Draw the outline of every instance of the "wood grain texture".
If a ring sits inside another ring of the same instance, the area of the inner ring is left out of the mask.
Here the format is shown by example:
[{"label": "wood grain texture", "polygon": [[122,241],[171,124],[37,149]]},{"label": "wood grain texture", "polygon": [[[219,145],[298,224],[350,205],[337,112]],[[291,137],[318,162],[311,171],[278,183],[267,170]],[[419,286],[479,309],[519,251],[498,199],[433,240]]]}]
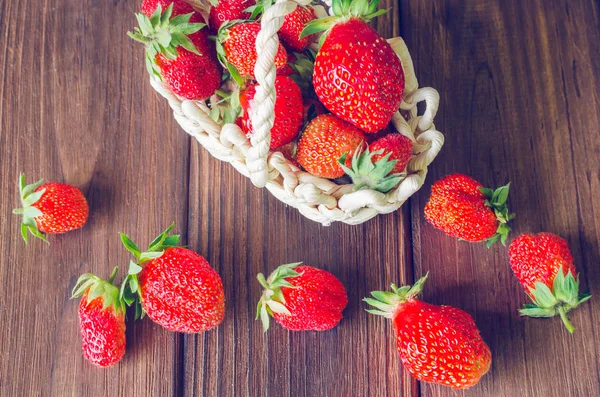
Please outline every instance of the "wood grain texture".
[{"label": "wood grain texture", "polygon": [[440,90],[442,104],[436,123],[446,134],[446,146],[430,170],[427,184],[412,201],[414,265],[416,275],[432,272],[423,296],[433,303],[455,305],[472,313],[494,355],[492,371],[475,388],[459,393],[438,386],[422,385],[422,396],[600,396],[598,336],[599,330],[600,303],[596,298],[570,315],[577,329],[573,336],[568,334],[558,319],[538,320],[520,318],[516,310],[528,300],[508,266],[507,248],[500,246],[488,250],[482,245],[459,242],[443,234],[424,221],[422,211],[428,197],[431,182],[453,172],[465,173],[490,186],[499,186],[511,181],[510,209],[516,213],[513,237],[521,233],[547,231],[559,234],[568,240],[573,251],[582,281],[598,298],[599,200],[596,194],[600,173],[600,161],[597,154],[600,148],[600,79],[600,31],[598,3],[590,1],[505,1],[501,2],[467,1],[401,1],[403,33],[412,52],[420,82]]},{"label": "wood grain texture", "polygon": [[[167,332],[147,321],[130,326],[127,332],[127,355],[120,365],[108,370],[97,370],[83,359],[77,321],[77,302],[69,299],[71,290],[79,274],[90,271],[107,278],[114,265],[122,266],[121,277],[126,270],[129,258],[119,242],[118,231],[125,231],[141,244],[147,244],[159,230],[176,221],[185,234],[187,222],[189,139],[178,130],[172,117],[147,82],[143,62],[143,53],[126,36],[135,7],[131,2],[59,1],[0,2],[1,137],[0,162],[1,166],[0,227],[2,238],[0,253],[0,341],[3,347],[0,356],[0,396],[165,396],[179,394],[181,367],[181,336]],[[41,178],[74,184],[82,189],[89,201],[91,217],[83,229],[51,238],[51,245],[32,240],[26,247],[18,232],[19,219],[10,212],[18,203],[16,183],[21,170],[32,180]]]},{"label": "wood grain texture", "polygon": [[[252,184],[228,165],[214,159],[175,124],[166,102],[148,86],[141,48],[124,35],[133,26],[137,2],[76,0],[0,1],[0,187],[0,256],[0,396],[9,396],[455,396],[600,396],[599,349],[600,304],[596,298],[570,315],[578,331],[570,337],[556,320],[524,320],[516,312],[527,299],[508,268],[506,249],[456,242],[424,222],[422,212],[432,181],[453,172],[464,172],[491,186],[512,181],[511,206],[518,216],[514,224],[515,233],[550,231],[569,239],[584,285],[599,295],[600,202],[594,193],[600,188],[600,14],[598,2],[557,0],[503,1],[416,0],[384,1],[382,6],[393,10],[375,23],[386,38],[402,33],[412,53],[420,83],[440,90],[442,104],[435,124],[446,134],[446,146],[432,167],[425,188],[397,213],[379,217],[361,226],[318,226]],[[227,315],[221,327],[201,335],[179,335],[165,331],[148,320],[128,324],[127,357],[114,369],[97,370],[82,359],[77,323],[77,302],[68,299],[77,275],[88,270],[105,277],[116,264],[125,271],[129,257],[120,244],[117,232],[124,231],[143,246],[174,220],[186,244],[207,258],[221,275],[226,289]],[[432,272],[424,296],[431,303],[455,305],[473,314],[494,354],[493,369],[476,388],[458,393],[442,387],[416,383],[402,370],[389,321],[367,315],[362,299],[369,291],[412,281],[414,275]],[[275,323],[266,335],[253,315],[261,292],[255,274],[295,260],[332,271],[346,285],[350,299],[343,322],[330,332],[286,332]],[[34,240],[26,247],[18,235],[18,218],[9,213],[18,203],[16,181],[20,171],[33,178],[69,182],[81,188],[90,202],[91,217],[84,229],[52,238],[50,246]]]}]

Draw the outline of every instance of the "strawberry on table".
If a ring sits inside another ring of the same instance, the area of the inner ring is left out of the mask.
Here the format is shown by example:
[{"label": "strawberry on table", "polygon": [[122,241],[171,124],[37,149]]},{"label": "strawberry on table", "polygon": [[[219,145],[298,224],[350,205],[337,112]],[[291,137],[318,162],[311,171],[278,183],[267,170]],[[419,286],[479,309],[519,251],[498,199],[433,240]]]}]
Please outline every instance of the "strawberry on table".
[{"label": "strawberry on table", "polygon": [[[274,109],[274,122],[271,132],[271,139],[270,148],[274,149],[291,142],[296,138],[302,125],[304,107],[303,109],[302,93],[299,86],[290,77],[284,76],[277,76],[275,82],[276,99]],[[241,122],[244,132],[248,134],[253,134],[251,119],[251,115],[254,110],[254,98],[258,84],[252,84],[243,91],[240,96],[240,102],[243,110],[243,114]]]},{"label": "strawberry on table", "polygon": [[348,302],[346,291],[341,282],[329,272],[299,263],[293,263],[279,266],[266,280],[261,272],[257,277],[259,283],[263,286],[264,290],[257,308],[257,320],[260,316],[265,332],[269,329],[269,316],[273,316],[276,321],[288,330],[311,330],[322,331],[331,329],[337,325],[342,318],[342,312]]},{"label": "strawberry on table", "polygon": [[70,185],[53,182],[43,184],[43,180],[26,186],[25,174],[21,174],[19,178],[19,189],[22,208],[13,210],[13,214],[22,215],[21,233],[24,240],[28,243],[28,233],[48,242],[44,234],[56,234],[63,233],[80,228],[86,223],[89,213],[89,208],[83,193],[78,189]]},{"label": "strawberry on table", "polygon": [[509,248],[510,265],[517,278],[535,304],[528,304],[520,311],[522,315],[534,317],[551,317],[559,315],[569,332],[574,332],[574,327],[565,314],[590,298],[592,296],[588,293],[579,294],[579,280],[575,267],[573,257],[566,241],[558,236],[550,233],[540,233],[538,234],[524,234],[514,239]]},{"label": "strawberry on table", "polygon": [[355,151],[363,146],[365,138],[363,132],[351,124],[330,114],[318,116],[309,122],[300,139],[298,145],[297,160],[304,169],[313,175],[325,178],[338,178],[344,175],[344,170],[338,160],[346,154],[346,166],[350,166]]},{"label": "strawberry on table", "polygon": [[206,30],[201,30],[206,24],[198,22],[191,22],[198,19],[192,9],[191,13],[174,16],[174,3],[168,6],[164,12],[160,3],[150,18],[143,14],[136,14],[139,26],[134,32],[128,32],[129,37],[146,45],[146,65],[149,72],[153,77],[165,82],[176,95],[189,100],[203,100],[211,96],[220,87],[222,70],[216,58],[216,48],[210,41]]},{"label": "strawberry on table", "polygon": [[406,286],[399,288],[392,284],[391,288],[393,292],[375,291],[370,294],[374,297],[363,300],[377,309],[367,310],[371,314],[383,316],[392,320],[396,336],[396,345],[404,367],[418,380],[442,384],[455,389],[467,389],[477,384],[479,380],[491,367],[491,351],[483,339],[472,317],[462,310],[449,306],[439,306],[428,304],[417,299],[427,278],[427,274],[412,286]]},{"label": "strawberry on table", "polygon": [[84,357],[92,363],[100,367],[108,367],[116,364],[124,356],[126,348],[125,303],[119,298],[119,288],[112,284],[118,269],[115,267],[109,280],[105,281],[92,274],[84,274],[78,280],[72,292],[72,298],[82,297],[79,306],[79,321],[82,340],[82,346]]},{"label": "strawberry on table", "polygon": [[514,218],[514,214],[510,214],[506,205],[509,192],[509,184],[494,190],[483,187],[480,183],[465,175],[459,174],[452,174],[434,183],[432,187],[429,201],[426,205],[424,211],[425,218],[435,227],[453,237],[472,242],[487,241],[488,248],[499,240],[505,245],[510,229],[508,222]]},{"label": "strawberry on table", "polygon": [[212,31],[216,32],[224,23],[236,20],[245,20],[250,19],[251,13],[246,11],[249,8],[255,4],[255,0],[220,0],[210,9],[209,18],[209,26]]},{"label": "strawberry on table", "polygon": [[224,318],[225,302],[223,284],[219,275],[202,256],[188,249],[178,246],[179,235],[169,235],[172,225],[152,242],[146,252],[142,252],[130,238],[121,232],[121,239],[124,245],[136,258],[136,262],[131,261],[128,275],[121,286],[121,298],[129,305],[135,304],[137,319],[147,314],[151,320],[167,329],[177,332],[196,333],[206,331],[219,325]]},{"label": "strawberry on table", "polygon": [[315,59],[313,82],[316,93],[320,100],[332,113],[369,133],[374,133],[384,128],[390,121],[394,113],[399,109],[404,93],[405,80],[401,62],[389,44],[371,27],[366,22],[384,13],[386,10],[377,10],[379,0],[333,0],[333,16],[312,21],[304,29],[303,36],[325,31],[321,39],[322,45]]},{"label": "strawberry on table", "polygon": [[[221,62],[229,71],[231,75],[238,84],[242,85],[244,77],[254,77],[254,70],[258,57],[256,49],[256,38],[261,29],[260,23],[256,22],[245,22],[233,21],[222,25],[218,32],[217,45],[217,53]],[[287,62],[287,53],[284,47],[280,43],[275,59],[275,64],[277,69],[283,68]]]}]

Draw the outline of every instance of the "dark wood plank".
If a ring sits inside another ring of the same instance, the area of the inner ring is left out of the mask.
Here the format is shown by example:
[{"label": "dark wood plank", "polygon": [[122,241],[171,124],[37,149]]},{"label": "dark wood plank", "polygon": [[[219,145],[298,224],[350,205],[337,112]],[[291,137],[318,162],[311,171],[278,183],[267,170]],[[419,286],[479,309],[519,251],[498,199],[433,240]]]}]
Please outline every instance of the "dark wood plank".
[{"label": "dark wood plank", "polygon": [[[600,201],[595,193],[599,185],[600,79],[600,30],[598,3],[591,1],[526,1],[480,2],[479,1],[401,1],[403,33],[414,57],[416,70],[422,84],[436,87],[441,93],[441,106],[436,125],[447,134],[446,147],[431,168],[427,185],[412,202],[415,274],[432,273],[423,297],[432,303],[457,305],[474,316],[493,352],[494,360],[491,372],[474,389],[459,393],[438,386],[421,385],[423,396],[600,396],[598,340],[600,312],[598,258],[600,227],[598,220]],[[506,247],[501,246],[488,250],[483,246],[457,241],[432,228],[423,218],[422,211],[428,197],[430,182],[453,172],[467,173],[488,186],[512,182],[510,206],[517,213],[513,236],[526,232],[551,231],[568,239],[580,271],[583,285],[590,286],[596,298],[570,315],[578,331],[571,337],[563,328],[559,320],[536,320],[520,318],[516,310],[528,300],[509,269]]]},{"label": "dark wood plank", "polygon": [[[82,358],[77,320],[77,302],[69,299],[71,288],[80,273],[90,271],[106,278],[114,265],[121,265],[123,275],[129,259],[119,240],[118,231],[125,231],[142,244],[146,244],[163,228],[175,220],[185,235],[187,228],[187,194],[189,139],[180,133],[166,133],[177,129],[167,106],[151,89],[146,80],[142,49],[126,37],[125,33],[133,24],[134,3],[128,2],[64,1],[38,1],[22,2],[0,1],[0,77],[0,162],[1,166],[0,219],[0,321],[0,343],[3,347],[0,357],[0,393],[4,396],[75,396],[174,395],[180,393],[180,336],[160,329],[148,320],[129,326],[127,354],[121,364],[110,370],[99,370]],[[85,229],[50,238],[51,245],[32,240],[27,247],[18,234],[18,217],[10,215],[10,210],[18,205],[16,183],[19,171],[25,171],[30,180],[42,178],[70,183],[81,188],[89,201],[91,216]]]}]

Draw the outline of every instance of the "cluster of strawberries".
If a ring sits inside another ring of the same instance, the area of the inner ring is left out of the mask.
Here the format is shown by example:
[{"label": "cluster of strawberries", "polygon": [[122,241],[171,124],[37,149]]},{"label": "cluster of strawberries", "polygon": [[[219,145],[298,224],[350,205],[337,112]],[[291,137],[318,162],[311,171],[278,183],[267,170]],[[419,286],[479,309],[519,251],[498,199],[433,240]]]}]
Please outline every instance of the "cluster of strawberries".
[{"label": "cluster of strawberries", "polygon": [[[125,354],[125,314],[127,306],[134,306],[136,320],[146,315],[153,321],[171,331],[191,333],[203,332],[219,325],[225,316],[224,288],[220,276],[203,257],[189,249],[178,246],[179,236],[170,234],[173,224],[142,251],[129,237],[121,232],[121,242],[133,256],[127,275],[119,287],[114,283],[117,267],[107,281],[92,274],[81,275],[73,290],[73,297],[80,297],[79,316],[84,356],[99,367],[115,365]],[[417,299],[427,278],[427,274],[412,286],[395,287],[392,283],[391,292],[375,291],[364,301],[375,308],[367,311],[393,320],[398,351],[405,368],[419,380],[438,383],[459,389],[472,387],[491,367],[491,351],[481,337],[473,318],[467,313],[454,307],[430,305]],[[331,273],[299,263],[281,265],[266,278],[261,273],[256,277],[264,289],[258,304],[256,317],[261,319],[265,332],[269,327],[270,315],[286,329],[297,331],[306,330],[325,331],[337,326],[348,301],[347,293],[341,282]],[[521,310],[522,315],[537,317],[560,316],[571,333],[574,329],[565,314],[591,297],[588,293],[579,294],[579,282],[572,255],[565,240],[549,232],[535,235],[525,234],[515,238],[508,249],[511,268],[533,301]],[[509,187],[505,186],[494,191],[486,188],[468,176],[455,174],[433,183],[431,197],[425,208],[425,219],[451,236],[470,241],[506,242],[509,229],[507,222],[514,217],[506,207]],[[54,183],[26,185],[22,174],[19,187],[23,207],[13,212],[23,215],[22,232],[26,242],[29,232],[47,241],[44,234],[62,233],[82,227],[86,222],[89,211],[85,197],[77,188],[64,184]]]},{"label": "cluster of strawberries", "polygon": [[[334,0],[334,16],[318,20],[310,7],[300,7],[287,16],[279,33],[282,43],[275,60],[281,72],[276,81],[275,123],[272,133],[272,148],[283,147],[296,139],[303,122],[307,122],[293,159],[312,174],[335,179],[347,173],[357,186],[387,191],[399,183],[412,153],[412,142],[400,134],[381,134],[366,147],[366,134],[385,130],[402,99],[404,79],[400,62],[387,43],[364,22],[380,14],[376,1]],[[201,255],[179,245],[179,236],[170,234],[173,224],[142,251],[126,234],[120,234],[123,245],[133,255],[127,275],[119,287],[114,283],[117,267],[107,281],[92,274],[82,274],[73,290],[73,297],[80,297],[79,314],[84,356],[94,364],[104,368],[115,364],[125,355],[125,307],[134,306],[136,320],[146,315],[153,321],[171,331],[197,333],[219,326],[225,315],[224,287],[219,275]],[[251,0],[223,0],[210,9],[209,24],[217,42],[213,43],[203,29],[203,18],[182,0],[145,0],[138,18],[140,27],[130,36],[146,44],[148,71],[168,84],[175,93],[187,99],[203,100],[217,92],[224,72],[242,86],[242,92],[219,95],[238,98],[243,112],[237,122],[251,135],[251,116],[256,85],[252,76],[257,57],[255,43],[261,25],[255,21],[271,4],[271,0],[253,4]],[[417,299],[428,275],[411,286],[391,286],[392,292],[376,291],[364,301],[375,308],[367,311],[393,320],[398,351],[405,368],[418,379],[461,389],[473,386],[491,367],[491,353],[471,316],[458,308],[431,305]],[[336,327],[349,300],[345,288],[335,276],[323,270],[295,263],[280,266],[267,279],[261,273],[256,277],[264,289],[256,311],[266,332],[271,316],[286,329],[323,331]],[[509,249],[509,261],[513,271],[533,301],[520,311],[524,315],[538,317],[560,316],[570,332],[574,329],[565,314],[591,297],[587,294],[579,294],[579,281],[567,242],[554,234],[542,233],[535,235],[525,234],[513,240]],[[468,241],[506,242],[512,217],[507,208],[509,185],[492,191],[465,175],[454,174],[435,182],[424,213],[427,220],[447,234]],[[82,227],[90,214],[86,199],[76,187],[52,182],[27,185],[22,174],[19,183],[22,207],[14,212],[23,216],[21,231],[26,242],[29,233],[46,240],[45,234],[62,233]],[[293,76],[311,53],[295,54],[290,65],[287,50],[306,51],[311,35],[325,29],[315,61],[312,80],[316,96],[330,112],[307,121],[306,94],[285,71],[289,65]]]},{"label": "cluster of strawberries", "polygon": [[[404,135],[390,132],[389,125],[403,98],[405,81],[401,62],[391,47],[367,22],[386,11],[377,9],[378,0],[333,0],[333,15],[318,19],[312,6],[299,6],[285,17],[278,35],[280,42],[274,61],[276,67],[274,116],[270,147],[283,153],[293,164],[318,177],[334,179],[349,176],[357,190],[366,188],[387,192],[397,186],[405,176],[405,171],[412,154],[413,142]],[[235,122],[251,140],[253,134],[252,117],[257,110],[254,99],[258,86],[254,74],[257,59],[256,40],[261,28],[260,20],[266,10],[273,5],[274,0],[221,0],[211,7],[206,25],[202,15],[183,0],[144,0],[141,14],[137,14],[139,27],[128,35],[146,46],[146,63],[150,74],[161,81],[180,97],[189,100],[211,100],[208,105],[213,107],[211,116],[223,123]],[[318,32],[323,32],[318,45],[311,46]]]}]

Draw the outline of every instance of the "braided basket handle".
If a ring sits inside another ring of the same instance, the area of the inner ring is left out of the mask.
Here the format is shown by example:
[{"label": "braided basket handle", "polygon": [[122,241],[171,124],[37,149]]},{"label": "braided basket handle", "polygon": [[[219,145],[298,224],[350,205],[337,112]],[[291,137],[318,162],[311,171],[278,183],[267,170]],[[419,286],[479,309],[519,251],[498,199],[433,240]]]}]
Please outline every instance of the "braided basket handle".
[{"label": "braided basket handle", "polygon": [[279,41],[277,33],[282,26],[285,16],[295,10],[298,4],[308,4],[311,0],[278,0],[275,4],[267,9],[261,20],[261,29],[257,37],[256,46],[258,57],[254,72],[258,84],[254,98],[255,110],[250,116],[253,128],[253,133],[250,140],[251,146],[247,154],[247,165],[252,183],[259,187],[264,187],[268,180],[268,166],[267,159],[269,154],[271,137],[270,131],[274,122],[275,88],[276,71],[275,60],[279,45]]}]

